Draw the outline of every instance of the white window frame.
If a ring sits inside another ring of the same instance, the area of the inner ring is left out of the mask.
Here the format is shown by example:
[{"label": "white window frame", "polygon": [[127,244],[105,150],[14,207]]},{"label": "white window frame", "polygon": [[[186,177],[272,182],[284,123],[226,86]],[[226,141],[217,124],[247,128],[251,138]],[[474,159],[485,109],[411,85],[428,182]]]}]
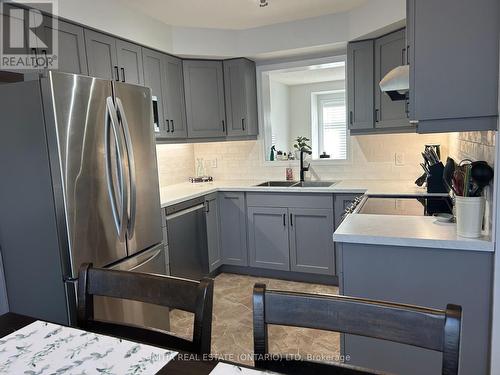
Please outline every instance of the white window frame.
[{"label": "white window frame", "polygon": [[[270,152],[272,132],[270,116],[271,109],[270,102],[269,88],[270,82],[269,73],[281,70],[302,70],[304,66],[308,66],[312,67],[341,61],[346,62],[346,54],[340,54],[332,56],[319,58],[291,61],[268,63],[257,63],[256,69],[257,77],[257,92],[259,131],[258,139],[261,141],[261,158],[263,166],[286,166],[298,164],[298,160],[284,161],[268,161],[267,158]],[[350,145],[351,140],[348,131],[347,136],[347,160],[317,159],[312,159],[310,164],[329,165],[348,165],[352,164],[352,149]],[[314,117],[317,111],[311,111]],[[313,125],[318,123],[313,121]],[[313,128],[313,135],[315,133]]]}]

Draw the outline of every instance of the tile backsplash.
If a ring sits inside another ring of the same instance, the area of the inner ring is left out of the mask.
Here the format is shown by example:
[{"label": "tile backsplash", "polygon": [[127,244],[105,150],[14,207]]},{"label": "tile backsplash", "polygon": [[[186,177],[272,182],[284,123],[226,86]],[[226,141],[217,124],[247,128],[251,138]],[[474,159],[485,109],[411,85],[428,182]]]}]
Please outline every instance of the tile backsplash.
[{"label": "tile backsplash", "polygon": [[158,144],[156,147],[157,155],[159,180],[160,186],[166,186],[187,181],[189,177],[194,175],[194,144]]},{"label": "tile backsplash", "polygon": [[[423,173],[419,164],[422,160],[421,152],[426,144],[433,143],[441,144],[442,155],[445,159],[448,154],[449,138],[447,134],[420,135],[416,134],[396,134],[392,135],[371,135],[350,137],[350,159],[346,162],[339,164],[326,164],[320,161],[312,163],[309,175],[315,179],[409,179],[414,180]],[[286,162],[268,162],[264,160],[263,141],[253,141],[219,142],[194,144],[195,160],[202,157],[207,165],[207,172],[217,179],[285,179],[285,170],[288,165],[293,168],[295,180],[299,177],[298,161]],[[404,165],[395,165],[395,153],[404,153]],[[216,161],[216,169],[209,166]]]},{"label": "tile backsplash", "polygon": [[493,166],[495,162],[495,143],[496,131],[479,131],[475,132],[450,133],[449,137],[450,155],[458,162],[464,159],[479,160],[484,160]]}]

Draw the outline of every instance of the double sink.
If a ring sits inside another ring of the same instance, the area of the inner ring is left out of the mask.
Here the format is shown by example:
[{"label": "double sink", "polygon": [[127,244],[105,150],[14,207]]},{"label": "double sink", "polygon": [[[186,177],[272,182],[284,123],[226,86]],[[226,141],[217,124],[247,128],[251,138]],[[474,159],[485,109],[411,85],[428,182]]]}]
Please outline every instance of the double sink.
[{"label": "double sink", "polygon": [[323,187],[328,187],[332,186],[338,182],[336,181],[304,181],[300,182],[294,181],[267,181],[255,186],[272,187],[300,187],[304,188]]}]

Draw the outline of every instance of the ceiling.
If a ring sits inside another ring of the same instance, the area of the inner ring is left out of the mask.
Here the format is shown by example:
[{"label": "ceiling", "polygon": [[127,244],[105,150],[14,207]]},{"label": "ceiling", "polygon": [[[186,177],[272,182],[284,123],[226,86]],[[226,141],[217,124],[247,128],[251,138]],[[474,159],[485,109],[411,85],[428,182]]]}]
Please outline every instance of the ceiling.
[{"label": "ceiling", "polygon": [[132,0],[121,0],[131,8],[168,24],[179,26],[225,29],[245,29],[303,19],[329,14],[349,11],[367,2],[369,0],[267,0],[269,6],[259,7],[260,0]]},{"label": "ceiling", "polygon": [[345,80],[345,66],[338,66],[334,67],[308,70],[288,71],[281,71],[273,72],[269,74],[271,80],[288,85],[297,85],[332,81]]}]

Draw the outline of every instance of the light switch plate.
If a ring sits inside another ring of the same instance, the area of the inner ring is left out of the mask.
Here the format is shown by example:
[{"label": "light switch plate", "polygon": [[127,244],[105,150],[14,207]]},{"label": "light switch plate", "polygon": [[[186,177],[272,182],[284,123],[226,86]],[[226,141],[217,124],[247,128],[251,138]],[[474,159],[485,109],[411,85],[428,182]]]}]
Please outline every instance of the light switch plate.
[{"label": "light switch plate", "polygon": [[396,152],[395,155],[395,165],[399,166],[403,166],[405,164],[404,153],[400,152]]}]

